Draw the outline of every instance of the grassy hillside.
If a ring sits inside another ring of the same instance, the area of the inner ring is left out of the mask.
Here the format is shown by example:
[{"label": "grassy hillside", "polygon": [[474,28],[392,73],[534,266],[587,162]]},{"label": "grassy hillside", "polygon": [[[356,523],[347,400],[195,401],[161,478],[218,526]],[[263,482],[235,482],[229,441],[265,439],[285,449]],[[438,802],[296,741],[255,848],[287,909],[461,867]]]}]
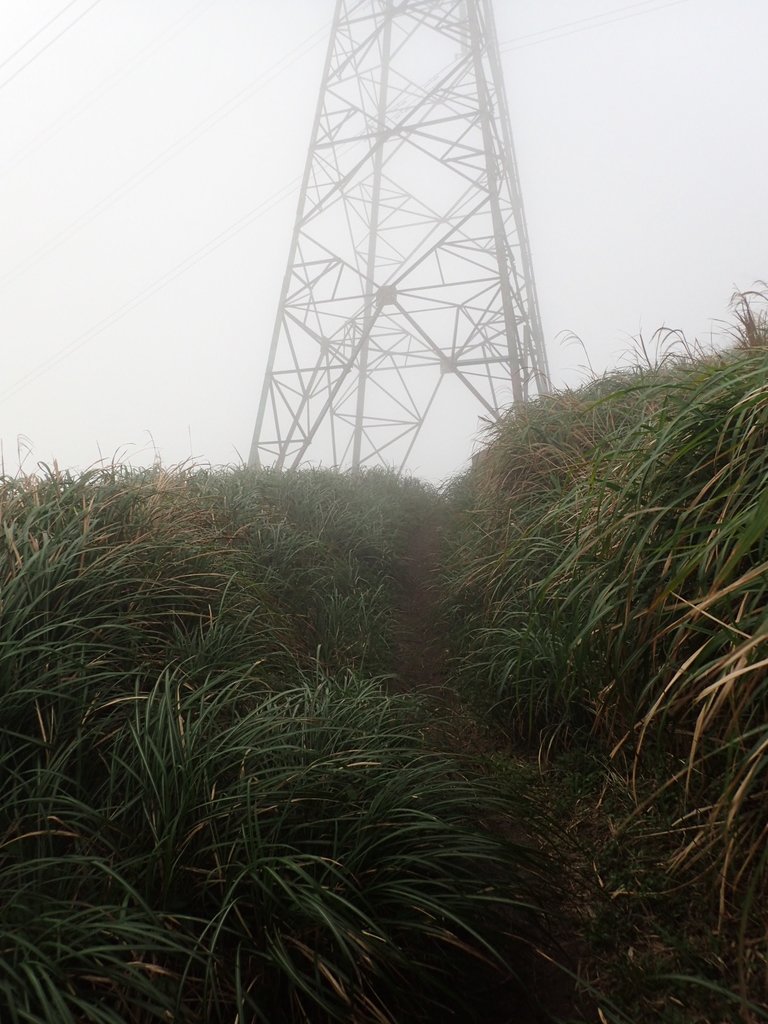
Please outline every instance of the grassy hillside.
[{"label": "grassy hillside", "polygon": [[546,1024],[557,1011],[557,1024],[719,1024],[768,1019],[768,326],[751,296],[738,305],[737,344],[729,353],[668,355],[512,411],[493,430],[472,469],[442,493],[389,473],[101,470],[79,476],[53,472],[0,482],[0,1020],[14,1024],[438,1024]]},{"label": "grassy hillside", "polygon": [[514,974],[526,961],[514,936],[526,932],[532,879],[529,855],[483,829],[477,819],[502,811],[497,791],[447,756],[430,752],[421,740],[418,704],[388,694],[380,679],[393,665],[396,568],[407,524],[438,500],[429,490],[382,473],[355,479],[326,473],[127,472],[117,468],[76,477],[55,473],[0,484],[0,1021],[30,1024],[189,1022],[394,1022],[476,1018],[489,985],[526,997]]},{"label": "grassy hillside", "polygon": [[[722,1020],[739,1005],[746,1019],[767,1019],[766,950],[768,875],[768,342],[765,321],[741,304],[741,344],[722,356],[674,357],[628,370],[514,411],[495,428],[471,472],[451,486],[454,526],[445,575],[457,681],[462,690],[523,746],[553,757],[548,798],[560,806],[561,825],[580,835],[582,862],[602,865],[614,898],[602,936],[592,913],[593,940],[625,945],[620,965],[602,965],[613,993],[629,980],[623,1021],[653,1012],[636,991],[662,974],[685,974],[679,1012],[667,1001],[662,1021]],[[691,982],[710,993],[723,1018],[697,1016],[685,994]]]}]

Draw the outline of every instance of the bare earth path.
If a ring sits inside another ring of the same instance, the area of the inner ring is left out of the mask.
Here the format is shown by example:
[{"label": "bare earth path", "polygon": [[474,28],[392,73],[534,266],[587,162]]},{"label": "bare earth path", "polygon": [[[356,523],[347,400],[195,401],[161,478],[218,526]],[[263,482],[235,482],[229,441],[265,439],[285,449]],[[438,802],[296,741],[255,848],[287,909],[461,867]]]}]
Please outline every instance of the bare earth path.
[{"label": "bare earth path", "polygon": [[[391,685],[394,692],[410,693],[418,692],[434,702],[441,723],[430,740],[454,753],[475,758],[497,754],[511,754],[507,740],[481,724],[463,704],[448,684],[449,673],[447,643],[440,630],[440,583],[439,572],[443,541],[443,524],[438,517],[428,517],[413,525],[400,580],[396,666],[397,677]],[[543,1024],[547,1022],[573,1020],[573,985],[559,968],[540,962],[531,979],[546,1012],[511,1004],[509,990],[488,994],[487,1004],[478,1008],[478,1020],[486,1024]],[[495,824],[503,838],[519,842],[528,841],[512,820]]]},{"label": "bare earth path", "polygon": [[438,617],[438,572],[442,544],[440,523],[427,519],[414,525],[400,582],[401,586],[396,670],[399,677],[395,688],[403,692],[426,691],[437,697],[444,696],[447,672],[445,647],[435,628]]}]

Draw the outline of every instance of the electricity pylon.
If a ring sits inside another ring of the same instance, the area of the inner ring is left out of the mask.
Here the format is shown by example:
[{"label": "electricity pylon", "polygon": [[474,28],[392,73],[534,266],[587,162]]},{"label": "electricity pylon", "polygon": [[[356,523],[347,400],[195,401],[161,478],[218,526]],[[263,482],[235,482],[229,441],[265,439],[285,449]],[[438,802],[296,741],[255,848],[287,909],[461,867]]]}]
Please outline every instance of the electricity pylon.
[{"label": "electricity pylon", "polygon": [[496,419],[504,406],[548,390],[548,372],[491,0],[338,0],[249,462],[290,468],[309,461],[354,468],[379,463],[403,468],[425,423],[441,384],[450,375],[464,387],[484,418]]}]

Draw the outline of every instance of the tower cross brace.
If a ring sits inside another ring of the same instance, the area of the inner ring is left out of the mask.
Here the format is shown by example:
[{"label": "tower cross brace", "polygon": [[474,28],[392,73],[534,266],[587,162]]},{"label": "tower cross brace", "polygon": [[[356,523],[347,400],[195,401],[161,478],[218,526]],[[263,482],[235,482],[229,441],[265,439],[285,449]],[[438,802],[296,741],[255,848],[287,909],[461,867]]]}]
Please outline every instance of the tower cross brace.
[{"label": "tower cross brace", "polygon": [[404,469],[445,381],[451,379],[485,419],[497,419],[505,406],[548,391],[549,376],[491,0],[337,0],[332,30],[285,276],[268,357],[249,462],[286,468],[312,461],[357,469],[377,463]]}]

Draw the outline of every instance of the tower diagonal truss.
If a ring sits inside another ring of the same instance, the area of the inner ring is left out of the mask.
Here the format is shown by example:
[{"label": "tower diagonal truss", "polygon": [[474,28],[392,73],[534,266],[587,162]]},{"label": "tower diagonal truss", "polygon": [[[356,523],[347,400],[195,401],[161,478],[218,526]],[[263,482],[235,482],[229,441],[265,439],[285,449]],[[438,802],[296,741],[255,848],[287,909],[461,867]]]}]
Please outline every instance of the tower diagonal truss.
[{"label": "tower diagonal truss", "polygon": [[446,377],[458,381],[483,417],[495,420],[503,407],[548,390],[548,372],[491,0],[337,0],[330,44],[250,455],[250,463],[292,467],[308,461],[357,468],[378,463],[404,468]]}]

